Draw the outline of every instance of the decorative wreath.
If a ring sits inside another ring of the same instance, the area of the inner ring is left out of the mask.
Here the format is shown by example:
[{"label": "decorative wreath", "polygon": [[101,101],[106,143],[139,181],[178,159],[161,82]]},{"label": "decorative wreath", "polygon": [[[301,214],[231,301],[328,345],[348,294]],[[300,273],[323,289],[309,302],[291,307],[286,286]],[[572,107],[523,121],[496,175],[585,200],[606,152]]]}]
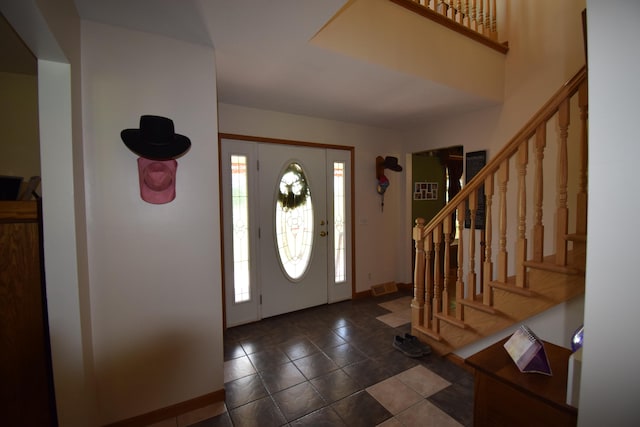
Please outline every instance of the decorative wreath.
[{"label": "decorative wreath", "polygon": [[278,202],[282,205],[284,210],[294,209],[306,203],[307,199],[310,195],[309,187],[303,171],[300,165],[296,163],[291,163],[285,170],[280,183],[278,197]]}]

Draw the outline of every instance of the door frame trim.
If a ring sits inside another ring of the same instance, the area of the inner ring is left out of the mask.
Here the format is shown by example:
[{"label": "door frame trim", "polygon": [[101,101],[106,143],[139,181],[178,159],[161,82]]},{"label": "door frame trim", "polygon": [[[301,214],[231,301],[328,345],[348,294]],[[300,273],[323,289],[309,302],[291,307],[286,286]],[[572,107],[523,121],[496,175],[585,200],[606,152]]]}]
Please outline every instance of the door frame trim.
[{"label": "door frame trim", "polygon": [[[350,205],[351,237],[350,241],[351,247],[351,300],[356,297],[355,287],[356,279],[356,252],[355,239],[356,231],[354,226],[355,222],[355,181],[353,178],[353,174],[355,163],[355,147],[349,146],[284,139],[261,137],[237,134],[223,133],[218,133],[218,170],[219,194],[221,198],[223,193],[222,180],[222,139],[247,141],[261,143],[266,143],[310,147],[315,148],[341,150],[350,152],[350,169],[353,173],[349,183],[351,192]],[[219,203],[219,225],[222,238],[220,239],[221,261],[221,270],[222,284],[226,283],[225,266],[224,235],[223,233],[224,227],[223,203]],[[226,290],[224,285],[221,286],[222,294],[222,303],[223,329],[227,329],[226,320]]]}]

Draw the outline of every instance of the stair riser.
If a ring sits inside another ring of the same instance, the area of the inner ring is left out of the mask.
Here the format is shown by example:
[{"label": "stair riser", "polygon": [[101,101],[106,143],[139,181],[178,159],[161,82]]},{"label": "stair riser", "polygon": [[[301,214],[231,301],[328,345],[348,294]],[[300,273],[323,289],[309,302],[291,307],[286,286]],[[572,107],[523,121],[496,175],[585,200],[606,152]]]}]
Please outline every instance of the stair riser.
[{"label": "stair riser", "polygon": [[440,334],[442,341],[438,343],[419,333],[419,329],[414,328],[414,334],[418,334],[419,338],[432,345],[437,353],[445,354],[503,330],[514,324],[519,323],[544,311],[584,293],[584,277],[546,271],[533,270],[528,272],[529,288],[535,292],[537,296],[527,297],[499,289],[493,289],[494,306],[499,313],[494,315],[467,307],[464,311],[464,321],[468,326],[465,330],[440,320]]}]

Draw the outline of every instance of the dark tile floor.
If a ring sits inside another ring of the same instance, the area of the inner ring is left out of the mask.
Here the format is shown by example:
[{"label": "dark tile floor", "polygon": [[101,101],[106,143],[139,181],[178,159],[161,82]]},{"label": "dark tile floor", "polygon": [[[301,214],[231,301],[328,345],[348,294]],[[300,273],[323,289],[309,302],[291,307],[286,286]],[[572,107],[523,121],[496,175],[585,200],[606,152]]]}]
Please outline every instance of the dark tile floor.
[{"label": "dark tile floor", "polygon": [[400,291],[393,294],[321,306],[263,320],[257,323],[230,328],[225,333],[225,370],[226,412],[193,425],[198,427],[231,426],[348,426],[459,425],[472,426],[473,375],[435,354],[411,359],[392,347],[394,336],[410,332],[409,323],[393,328],[376,318],[390,312],[378,304],[409,295]]}]

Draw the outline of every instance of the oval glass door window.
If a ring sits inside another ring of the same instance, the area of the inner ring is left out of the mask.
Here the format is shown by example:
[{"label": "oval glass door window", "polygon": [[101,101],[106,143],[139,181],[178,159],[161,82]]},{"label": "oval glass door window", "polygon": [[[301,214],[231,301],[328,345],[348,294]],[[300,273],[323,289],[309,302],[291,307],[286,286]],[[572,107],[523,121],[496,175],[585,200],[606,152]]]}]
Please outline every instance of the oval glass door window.
[{"label": "oval glass door window", "polygon": [[275,211],[275,230],[279,261],[286,275],[292,281],[297,281],[303,277],[309,266],[311,257],[313,241],[313,205],[308,181],[301,165],[293,161],[285,169],[279,181]]}]

